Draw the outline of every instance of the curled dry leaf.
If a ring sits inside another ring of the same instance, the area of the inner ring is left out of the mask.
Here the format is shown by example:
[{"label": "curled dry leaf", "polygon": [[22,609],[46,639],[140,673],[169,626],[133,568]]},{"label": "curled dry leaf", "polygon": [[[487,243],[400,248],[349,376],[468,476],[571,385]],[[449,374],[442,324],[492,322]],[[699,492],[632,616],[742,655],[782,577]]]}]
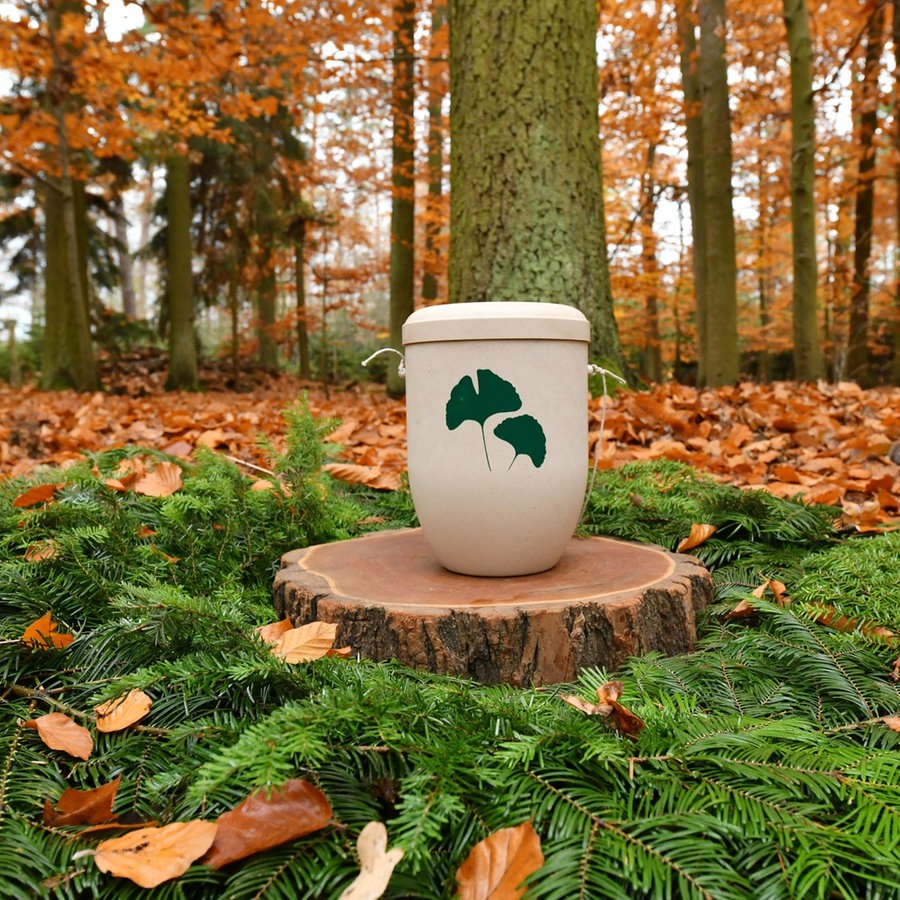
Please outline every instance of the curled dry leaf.
[{"label": "curled dry leaf", "polygon": [[289,663],[295,663],[311,661],[328,655],[333,647],[337,631],[337,624],[322,622],[313,622],[285,632],[273,647],[272,652]]},{"label": "curled dry leaf", "polygon": [[178,822],[159,827],[142,828],[126,835],[102,842],[98,846],[94,855],[95,864],[101,871],[119,877],[127,878],[144,888],[153,888],[166,881],[183,875],[193,863],[205,854],[214,841],[217,829],[216,823],[198,820],[187,822]]},{"label": "curled dry leaf", "polygon": [[612,719],[613,727],[620,733],[635,739],[646,724],[618,701],[624,690],[624,685],[619,681],[609,681],[597,688],[598,703],[594,703],[573,695],[561,694],[560,698],[570,705],[589,715],[598,715],[606,719]]},{"label": "curled dry leaf", "polygon": [[45,800],[43,819],[44,823],[51,826],[76,825],[93,825],[112,822],[117,818],[111,811],[121,779],[120,775],[113,781],[90,790],[66,789],[61,796],[55,809],[50,800]]},{"label": "curled dry leaf", "polygon": [[90,757],[94,744],[92,736],[89,730],[78,724],[66,714],[59,712],[53,712],[22,723],[24,727],[34,728],[45,745],[51,749],[62,751],[74,757],[86,760]]},{"label": "curled dry leaf", "polygon": [[58,623],[52,620],[52,611],[48,611],[45,615],[36,620],[27,627],[23,633],[21,640],[23,644],[34,649],[62,649],[70,645],[75,638],[71,633],[58,632]]},{"label": "curled dry leaf", "polygon": [[252,793],[234,809],[219,816],[215,839],[204,861],[209,866],[217,868],[322,829],[330,823],[332,813],[329,801],[321,790],[303,779],[292,779],[279,787]]},{"label": "curled dry leaf", "polygon": [[680,542],[677,548],[677,552],[684,552],[701,545],[717,530],[717,526],[711,524],[693,523],[691,526],[689,535]]},{"label": "curled dry leaf", "polygon": [[256,629],[256,633],[262,641],[268,644],[277,644],[280,638],[287,632],[293,629],[293,624],[289,618],[286,618],[281,621],[260,626]]},{"label": "curled dry leaf", "polygon": [[386,890],[394,869],[404,854],[402,848],[387,849],[387,830],[383,823],[373,820],[364,827],[357,840],[357,849],[360,861],[360,873],[353,882],[341,894],[339,900],[378,900]]},{"label": "curled dry leaf", "polygon": [[113,732],[121,730],[137,722],[146,715],[152,704],[151,698],[142,691],[135,689],[124,696],[107,701],[94,708],[97,729],[101,732]]},{"label": "curled dry leaf", "polygon": [[47,483],[35,486],[25,491],[14,499],[13,504],[14,508],[26,508],[38,505],[52,499],[57,491],[66,485],[63,481],[54,483]]},{"label": "curled dry leaf", "polygon": [[456,876],[459,888],[456,896],[462,900],[517,900],[524,895],[526,889],[524,881],[543,866],[544,858],[539,838],[530,821],[517,826],[499,830],[477,844],[457,871]]},{"label": "curled dry leaf", "polygon": [[179,490],[182,486],[182,472],[180,467],[175,463],[164,461],[159,463],[153,471],[145,475],[134,484],[134,491],[139,494],[154,497],[164,497],[169,496]]}]

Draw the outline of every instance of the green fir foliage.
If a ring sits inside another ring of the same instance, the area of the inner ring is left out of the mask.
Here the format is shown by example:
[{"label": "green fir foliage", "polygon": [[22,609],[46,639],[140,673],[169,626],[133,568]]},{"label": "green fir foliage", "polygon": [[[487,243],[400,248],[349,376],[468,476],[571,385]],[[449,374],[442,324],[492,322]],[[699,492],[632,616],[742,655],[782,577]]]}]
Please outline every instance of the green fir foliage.
[{"label": "green fir foliage", "polygon": [[[288,450],[272,460],[284,487],[253,491],[253,479],[213,452],[184,467],[184,487],[161,500],[109,489],[103,481],[133,449],[104,452],[65,472],[54,470],[0,484],[0,663],[4,682],[0,719],[0,895],[15,898],[337,898],[359,872],[354,840],[369,820],[386,822],[390,844],[405,849],[386,897],[440,899],[455,894],[454,873],[475,844],[493,831],[531,819],[541,838],[546,865],[532,877],[529,896],[540,898],[897,898],[900,866],[900,737],[881,718],[900,713],[900,690],[890,676],[897,646],[864,630],[840,631],[816,620],[816,603],[898,630],[896,567],[900,538],[888,535],[840,541],[833,530],[834,511],[724,487],[672,462],[636,465],[601,474],[587,509],[584,530],[676,547],[695,521],[717,525],[716,535],[695,551],[714,569],[718,593],[696,652],[679,657],[643,656],[615,675],[626,684],[622,702],[647,724],[634,741],[561,701],[563,691],[590,697],[613,673],[587,670],[577,685],[535,690],[475,684],[386,664],[332,658],[292,666],[274,657],[254,635],[255,626],[272,620],[271,578],[285,550],[350,536],[373,511],[364,491],[336,489],[321,478],[323,426],[300,407],[288,411]],[[81,852],[107,835],[78,836],[79,828],[44,825],[44,801],[55,804],[66,787],[91,788],[122,776],[114,810],[125,821],[213,819],[257,788],[304,776],[324,790],[334,811],[331,827],[214,872],[197,863],[182,877],[149,891],[103,873]],[[96,736],[95,750],[86,762],[47,748],[21,721],[60,710],[88,724],[92,706],[132,688],[144,689],[155,701],[141,727]],[[26,626],[49,610],[75,641],[65,650],[28,649],[19,640]],[[20,510],[13,500],[35,482],[66,482],[52,502]],[[750,592],[771,577],[783,580],[794,602],[784,607]],[[384,499],[378,511],[405,525],[414,519],[407,494]],[[52,539],[55,554],[27,562],[26,550]],[[726,616],[743,599],[755,608],[747,618]]]}]

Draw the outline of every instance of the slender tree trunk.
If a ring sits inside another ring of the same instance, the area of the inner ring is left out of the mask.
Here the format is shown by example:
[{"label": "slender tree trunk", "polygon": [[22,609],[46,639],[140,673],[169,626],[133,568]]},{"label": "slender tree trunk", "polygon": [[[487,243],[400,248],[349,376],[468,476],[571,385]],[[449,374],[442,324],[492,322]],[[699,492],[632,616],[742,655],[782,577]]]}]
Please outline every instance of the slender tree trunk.
[{"label": "slender tree trunk", "polygon": [[444,130],[443,103],[446,92],[447,14],[446,2],[436,2],[432,7],[431,24],[432,37],[429,54],[428,71],[428,115],[429,119],[427,168],[428,174],[428,187],[425,199],[423,271],[421,295],[425,304],[434,302],[439,298],[442,267],[442,256],[440,244],[444,209],[443,173],[444,163]]},{"label": "slender tree trunk", "polygon": [[647,162],[643,182],[640,222],[641,250],[641,275],[646,290],[641,373],[647,381],[657,383],[662,380],[662,360],[659,321],[659,263],[657,257],[657,241],[654,226],[654,219],[657,206],[655,177],[654,173],[656,144],[650,143],[647,150]]},{"label": "slender tree trunk", "polygon": [[625,367],[614,316],[607,261],[600,141],[598,135],[598,78],[596,58],[597,6],[593,0],[548,3],[513,0],[450,0],[451,122],[451,209],[449,289],[450,301],[521,300],[560,302],[578,306],[592,324],[592,356],[624,371]]},{"label": "slender tree trunk", "polygon": [[121,193],[117,188],[113,193],[111,205],[117,246],[116,250],[122,294],[122,309],[125,316],[130,319],[137,319],[137,307],[132,258],[129,247],[128,230],[128,223]]},{"label": "slender tree trunk", "polygon": [[792,144],[791,161],[791,196],[793,279],[792,309],[793,315],[794,373],[797,380],[808,381],[824,378],[825,371],[818,326],[816,236],[815,231],[815,112],[812,78],[812,53],[807,0],[783,0],[784,18],[790,55]]},{"label": "slender tree trunk", "polygon": [[900,385],[900,0],[893,0],[892,11],[892,39],[894,50],[894,136],[896,166],[895,171],[896,190],[895,217],[896,230],[895,241],[895,297],[893,327],[893,355],[892,378],[894,384]]},{"label": "slender tree trunk", "polygon": [[199,388],[194,310],[192,260],[190,181],[189,159],[185,153],[169,156],[166,165],[167,259],[167,292],[169,319],[168,328],[169,363],[166,384],[166,390],[195,390]]},{"label": "slender tree trunk", "polygon": [[703,204],[702,213],[705,220],[707,253],[706,259],[707,291],[705,336],[706,346],[701,348],[707,385],[715,387],[734,383],[738,377],[740,364],[737,331],[736,245],[732,200],[732,155],[725,36],[726,29],[725,0],[699,0],[701,43],[699,69],[704,140]]},{"label": "slender tree trunk", "polygon": [[[395,0],[393,11],[393,73],[391,102],[393,131],[392,142],[392,191],[390,269],[390,344],[396,348],[402,347],[402,326],[414,309],[415,274],[414,241],[415,213],[414,186],[414,115],[415,87],[414,44],[416,3],[412,0]],[[403,396],[405,384],[396,367],[388,366],[387,389],[391,397]]]},{"label": "slender tree trunk", "polygon": [[[273,374],[279,372],[278,346],[275,336],[275,328],[277,319],[276,300],[276,275],[272,258],[266,258],[263,262],[264,267],[256,291],[257,334],[259,346],[258,355],[259,366],[265,371]],[[271,242],[271,236],[263,239]]]},{"label": "slender tree trunk", "polygon": [[311,373],[310,350],[307,317],[305,269],[307,219],[300,219],[295,223],[294,238],[295,278],[295,289],[297,320],[296,326],[298,346],[299,374],[302,379],[311,380]]},{"label": "slender tree trunk", "polygon": [[882,0],[877,0],[866,31],[865,54],[857,114],[859,159],[855,209],[853,279],[850,303],[847,360],[847,376],[866,386],[872,381],[868,341],[869,333],[870,267],[874,207],[875,145],[874,138],[878,123],[878,88],[877,81],[880,70],[880,58],[883,45],[885,4]]}]

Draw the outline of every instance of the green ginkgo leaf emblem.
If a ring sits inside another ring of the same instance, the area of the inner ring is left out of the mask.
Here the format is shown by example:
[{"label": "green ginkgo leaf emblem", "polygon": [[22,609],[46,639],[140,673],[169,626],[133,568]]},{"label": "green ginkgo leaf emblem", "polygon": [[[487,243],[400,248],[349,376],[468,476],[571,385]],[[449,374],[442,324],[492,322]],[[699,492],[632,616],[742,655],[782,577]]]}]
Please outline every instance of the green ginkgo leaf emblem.
[{"label": "green ginkgo leaf emblem", "polygon": [[[485,423],[491,416],[506,412],[517,412],[522,406],[521,398],[513,385],[489,369],[478,369],[476,373],[477,385],[467,374],[453,387],[445,411],[446,424],[449,430],[454,430],[467,421],[475,421],[480,427],[485,456],[489,471],[491,466],[485,434]],[[546,458],[546,439],[540,424],[531,416],[523,415],[506,419],[496,426],[494,434],[512,446],[515,451],[514,461],[520,455],[527,455],[538,468]]]}]

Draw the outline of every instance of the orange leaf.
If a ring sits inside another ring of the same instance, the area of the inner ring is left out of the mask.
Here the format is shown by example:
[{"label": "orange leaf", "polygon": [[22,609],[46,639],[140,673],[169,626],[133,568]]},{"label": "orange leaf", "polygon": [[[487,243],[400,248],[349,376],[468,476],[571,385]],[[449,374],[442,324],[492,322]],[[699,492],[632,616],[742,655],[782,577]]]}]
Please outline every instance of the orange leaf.
[{"label": "orange leaf", "polygon": [[601,704],[608,704],[612,706],[612,717],[617,731],[630,737],[635,738],[645,726],[644,722],[635,714],[618,702],[624,690],[624,685],[619,681],[610,681],[598,687],[597,692],[598,699]]},{"label": "orange leaf", "polygon": [[142,691],[135,689],[125,695],[105,702],[94,708],[97,729],[101,732],[113,732],[121,730],[137,722],[146,715],[152,704],[151,698]]},{"label": "orange leaf", "polygon": [[103,872],[119,877],[127,878],[142,887],[153,888],[166,881],[183,875],[195,861],[204,855],[212,844],[216,834],[217,827],[215,823],[198,820],[187,822],[178,822],[160,827],[142,828],[129,834],[102,842],[98,845],[94,857],[97,867]]},{"label": "orange leaf", "polygon": [[58,624],[52,620],[52,613],[48,611],[44,616],[29,625],[25,630],[21,639],[24,644],[35,649],[62,649],[70,645],[74,639],[73,634],[57,632]]},{"label": "orange leaf", "polygon": [[683,552],[694,548],[702,544],[717,530],[717,526],[709,524],[693,523],[691,526],[689,536],[683,539],[679,544],[677,548],[677,552]]},{"label": "orange leaf", "polygon": [[337,631],[337,624],[322,622],[313,622],[285,632],[273,647],[272,652],[289,663],[295,663],[311,661],[326,656],[333,647]]},{"label": "orange leaf", "polygon": [[387,851],[387,832],[383,823],[373,820],[364,827],[357,840],[357,850],[360,861],[360,872],[352,884],[340,894],[339,900],[377,900],[383,896],[395,867],[404,854],[402,849],[396,848]]},{"label": "orange leaf", "polygon": [[159,497],[170,496],[182,487],[182,472],[180,467],[175,463],[164,461],[159,463],[153,471],[145,475],[134,484],[134,492],[146,496]]},{"label": "orange leaf", "polygon": [[384,471],[381,467],[346,463],[330,463],[323,466],[323,470],[327,472],[333,477],[349,483],[360,484],[382,490],[397,490],[400,486],[400,478],[398,474]]},{"label": "orange leaf", "polygon": [[56,558],[59,554],[60,550],[59,542],[50,538],[31,545],[26,549],[25,556],[26,561],[35,562]]},{"label": "orange leaf", "polygon": [[319,830],[327,826],[331,820],[332,811],[328,800],[322,791],[304,779],[292,779],[279,788],[274,788],[268,793],[264,789],[252,793],[234,809],[221,815],[217,821],[217,834],[204,862],[214,869]]},{"label": "orange leaf", "polygon": [[17,508],[25,508],[37,505],[52,499],[56,492],[65,485],[64,481],[56,483],[48,483],[35,486],[25,491],[14,499],[13,506]]},{"label": "orange leaf", "polygon": [[884,716],[881,721],[889,727],[892,731],[900,732],[900,716]]},{"label": "orange leaf", "polygon": [[558,696],[565,702],[588,715],[598,715],[605,717],[612,713],[612,705],[603,703],[595,703],[584,699],[575,695],[561,694]]},{"label": "orange leaf", "polygon": [[43,820],[45,824],[52,826],[73,825],[92,825],[111,822],[117,818],[112,812],[112,807],[121,779],[121,775],[111,782],[91,790],[81,790],[69,788],[64,791],[55,809],[49,800],[45,800]]},{"label": "orange leaf", "polygon": [[266,624],[257,628],[256,633],[263,642],[270,644],[277,644],[280,638],[287,632],[293,629],[293,624],[289,618],[285,618],[279,622]]},{"label": "orange leaf", "polygon": [[459,888],[456,896],[462,900],[517,900],[525,894],[525,880],[543,866],[544,860],[539,838],[530,821],[514,827],[499,830],[477,844],[457,871],[456,876]]},{"label": "orange leaf", "polygon": [[51,749],[63,751],[74,757],[86,760],[90,757],[93,747],[93,739],[89,730],[78,724],[67,715],[60,712],[53,712],[22,723],[27,727],[35,728],[44,744]]},{"label": "orange leaf", "polygon": [[838,610],[827,604],[819,603],[813,605],[813,611],[817,622],[847,633],[858,632],[870,638],[877,638],[890,643],[897,638],[896,633],[883,626],[859,618],[846,616],[838,612]]}]

